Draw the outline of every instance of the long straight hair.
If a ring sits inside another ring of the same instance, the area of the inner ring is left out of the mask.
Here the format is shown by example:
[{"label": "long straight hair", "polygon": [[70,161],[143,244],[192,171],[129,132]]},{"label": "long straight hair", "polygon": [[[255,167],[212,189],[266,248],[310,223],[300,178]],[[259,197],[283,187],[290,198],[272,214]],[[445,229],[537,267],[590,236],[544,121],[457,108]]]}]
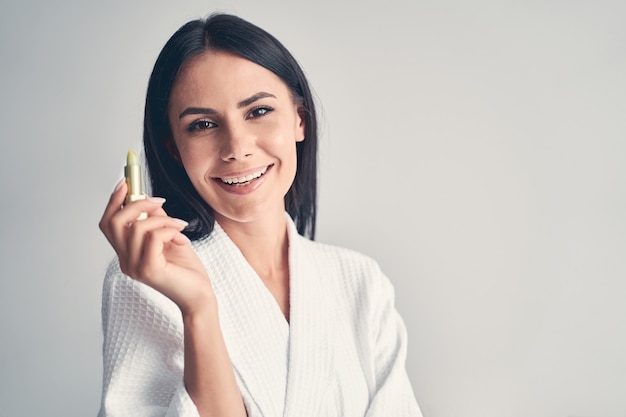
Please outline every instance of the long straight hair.
[{"label": "long straight hair", "polygon": [[213,231],[215,219],[214,211],[196,191],[181,164],[175,160],[168,147],[174,146],[167,110],[173,84],[182,66],[190,59],[209,50],[228,52],[240,56],[273,72],[287,85],[295,101],[300,107],[305,126],[305,140],[296,143],[297,167],[295,178],[285,197],[285,208],[294,221],[300,234],[314,240],[317,203],[317,166],[318,144],[317,121],[314,101],[306,77],[296,60],[276,38],[262,29],[236,16],[225,14],[214,14],[205,19],[193,20],[183,25],[168,41],[158,56],[149,81],[146,97],[143,140],[152,194],[166,198],[164,208],[169,215],[183,219],[190,222],[184,233],[193,241],[207,236]]}]

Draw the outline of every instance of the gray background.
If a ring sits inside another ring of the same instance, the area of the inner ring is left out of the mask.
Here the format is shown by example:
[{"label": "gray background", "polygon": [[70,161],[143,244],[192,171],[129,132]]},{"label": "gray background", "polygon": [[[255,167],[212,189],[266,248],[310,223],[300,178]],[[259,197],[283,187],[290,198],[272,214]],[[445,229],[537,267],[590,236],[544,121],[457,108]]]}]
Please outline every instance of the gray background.
[{"label": "gray background", "polygon": [[92,2],[35,0],[16,2],[2,1],[0,8],[0,92],[2,276],[0,288],[0,416],[88,416],[98,412],[101,381],[100,295],[103,272],[113,253],[95,225],[120,174],[127,149],[139,148],[145,87],[154,59],[167,38],[185,21],[218,10],[236,13],[277,35],[301,62],[319,99],[322,117],[321,190],[318,240],[351,247],[376,258],[397,287],[397,304],[406,321],[410,338],[408,370],[425,417],[597,417],[626,417],[626,23],[626,1],[356,1],[274,2],[180,1]]}]

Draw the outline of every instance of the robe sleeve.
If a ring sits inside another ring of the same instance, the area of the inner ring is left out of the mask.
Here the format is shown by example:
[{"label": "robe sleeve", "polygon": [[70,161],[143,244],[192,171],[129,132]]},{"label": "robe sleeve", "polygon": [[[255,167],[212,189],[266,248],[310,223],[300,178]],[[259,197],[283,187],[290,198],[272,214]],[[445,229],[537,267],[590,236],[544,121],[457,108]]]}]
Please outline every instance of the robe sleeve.
[{"label": "robe sleeve", "polygon": [[407,351],[407,332],[403,321],[394,304],[394,290],[389,280],[380,272],[379,284],[372,293],[373,301],[372,327],[373,331],[375,379],[375,392],[371,398],[366,417],[384,417],[388,416],[401,417],[423,417],[415,398],[405,366]]},{"label": "robe sleeve", "polygon": [[133,280],[122,273],[114,260],[106,273],[103,289],[102,316],[104,341],[103,348],[103,391],[99,417],[131,416],[136,417],[199,417],[197,409],[186,391],[183,380],[183,372],[184,364],[182,318],[176,305],[164,296],[151,288]]}]

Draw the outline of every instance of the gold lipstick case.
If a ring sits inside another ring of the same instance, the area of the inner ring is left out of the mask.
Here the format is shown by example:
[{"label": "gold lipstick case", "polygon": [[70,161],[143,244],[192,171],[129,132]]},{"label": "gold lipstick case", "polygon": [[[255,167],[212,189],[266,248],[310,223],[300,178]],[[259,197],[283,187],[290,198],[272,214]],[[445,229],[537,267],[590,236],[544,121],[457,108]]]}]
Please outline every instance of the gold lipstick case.
[{"label": "gold lipstick case", "polygon": [[[147,197],[143,192],[142,178],[141,167],[139,163],[139,160],[136,154],[133,150],[129,150],[127,156],[127,162],[124,170],[127,186],[127,195],[125,201],[126,204],[134,201],[146,199]],[[137,220],[141,220],[147,218],[147,213],[142,212]]]}]

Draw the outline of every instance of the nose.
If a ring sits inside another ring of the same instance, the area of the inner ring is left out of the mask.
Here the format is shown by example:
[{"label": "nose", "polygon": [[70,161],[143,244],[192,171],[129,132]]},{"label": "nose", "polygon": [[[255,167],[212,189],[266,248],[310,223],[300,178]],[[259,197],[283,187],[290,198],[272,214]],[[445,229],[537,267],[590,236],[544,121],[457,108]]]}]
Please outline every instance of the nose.
[{"label": "nose", "polygon": [[245,126],[241,126],[234,124],[230,124],[224,127],[221,150],[221,158],[225,161],[233,161],[246,159],[253,155],[256,144],[256,139],[253,133],[245,128]]}]

